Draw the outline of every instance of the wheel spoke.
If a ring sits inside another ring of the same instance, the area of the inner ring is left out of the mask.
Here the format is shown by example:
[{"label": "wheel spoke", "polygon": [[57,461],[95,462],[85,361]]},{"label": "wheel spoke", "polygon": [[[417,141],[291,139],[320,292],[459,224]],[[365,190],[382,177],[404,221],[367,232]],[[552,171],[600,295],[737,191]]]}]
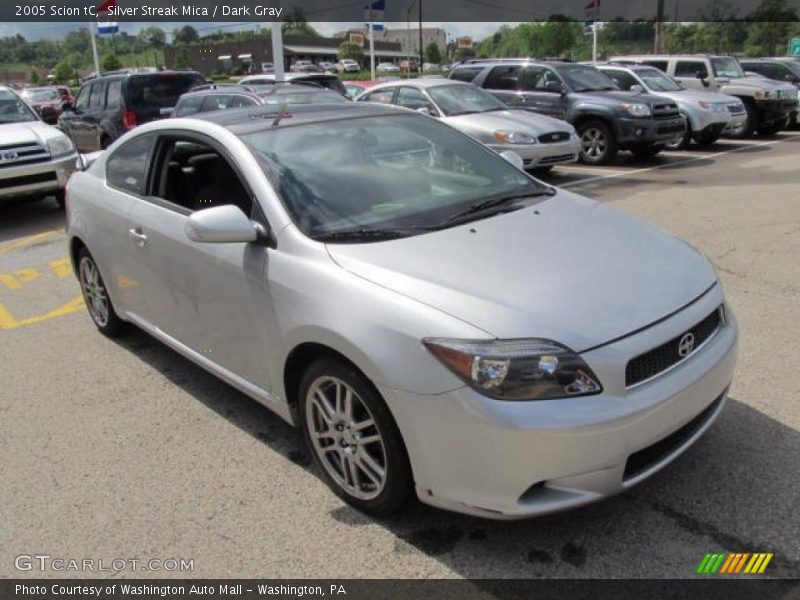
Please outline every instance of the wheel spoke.
[{"label": "wheel spoke", "polygon": [[329,426],[330,426],[333,421],[332,414],[329,412],[330,408],[327,403],[325,398],[319,393],[312,398],[312,404],[317,408],[317,413],[322,420]]},{"label": "wheel spoke", "polygon": [[350,479],[351,483],[355,488],[360,489],[361,485],[361,478],[354,457],[351,455],[347,455],[346,460],[347,465]]},{"label": "wheel spoke", "polygon": [[362,456],[355,456],[356,463],[359,468],[375,486],[380,486],[382,478],[382,476],[374,472],[365,462]]},{"label": "wheel spoke", "polygon": [[353,423],[351,426],[351,430],[355,432],[356,431],[360,431],[374,425],[374,421],[371,418],[357,423]]},{"label": "wheel spoke", "polygon": [[362,437],[357,439],[359,445],[364,445],[372,443],[379,442],[381,439],[380,435],[376,434],[374,435]]}]

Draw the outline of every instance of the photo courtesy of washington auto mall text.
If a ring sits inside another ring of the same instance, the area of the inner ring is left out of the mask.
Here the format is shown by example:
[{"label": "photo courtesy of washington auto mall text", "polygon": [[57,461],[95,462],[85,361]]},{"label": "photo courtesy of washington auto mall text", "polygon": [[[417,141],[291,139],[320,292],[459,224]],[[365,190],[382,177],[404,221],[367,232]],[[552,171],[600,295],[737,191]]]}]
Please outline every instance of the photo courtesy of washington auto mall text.
[{"label": "photo courtesy of washington auto mall text", "polygon": [[0,5],[0,600],[169,599],[536,600],[800,600],[800,200],[800,0],[15,0]]}]

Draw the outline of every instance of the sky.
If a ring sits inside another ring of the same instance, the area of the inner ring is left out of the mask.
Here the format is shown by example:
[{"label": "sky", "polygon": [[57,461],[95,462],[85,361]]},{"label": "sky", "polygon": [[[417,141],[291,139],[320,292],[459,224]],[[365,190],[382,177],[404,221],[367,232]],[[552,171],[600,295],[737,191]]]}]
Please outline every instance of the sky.
[{"label": "sky", "polygon": [[[19,33],[30,40],[45,39],[57,40],[62,38],[70,31],[86,26],[86,24],[77,22],[69,23],[44,22],[18,23],[0,22],[0,37],[15,35]],[[493,34],[503,24],[513,25],[517,23],[483,22],[457,22],[453,23],[423,22],[424,27],[440,27],[453,37],[466,36],[479,40]],[[204,34],[212,33],[222,25],[226,31],[255,29],[256,23],[237,24],[225,23],[198,22],[190,24]],[[323,35],[328,36],[337,31],[354,28],[364,27],[364,23],[356,22],[351,23],[341,22],[310,22],[312,26]],[[132,34],[147,26],[157,25],[168,32],[187,24],[174,22],[151,23],[145,22],[120,23],[120,30]],[[406,22],[400,23],[386,23],[386,28],[406,28]],[[411,22],[411,27],[415,28],[416,22]]]}]

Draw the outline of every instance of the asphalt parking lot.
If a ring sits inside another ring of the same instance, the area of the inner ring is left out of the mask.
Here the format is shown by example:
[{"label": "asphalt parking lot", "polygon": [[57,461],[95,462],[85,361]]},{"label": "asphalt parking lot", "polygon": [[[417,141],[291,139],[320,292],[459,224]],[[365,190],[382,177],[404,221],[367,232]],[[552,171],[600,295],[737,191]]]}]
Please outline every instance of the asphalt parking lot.
[{"label": "asphalt parking lot", "polygon": [[[368,518],[341,503],[319,479],[303,446],[302,436],[268,411],[142,333],[135,331],[115,342],[95,332],[67,263],[63,217],[52,200],[30,203],[11,201],[0,206],[0,450],[0,577],[43,576],[39,571],[16,571],[13,559],[23,553],[69,558],[194,559],[193,572],[129,571],[97,573],[102,576],[285,577],[692,577],[706,552],[774,552],[765,576],[800,577],[800,407],[798,403],[800,348],[800,132],[784,132],[775,137],[744,141],[723,140],[711,149],[667,153],[648,163],[623,157],[610,167],[573,166],[556,169],[547,180],[648,220],[688,240],[715,263],[741,327],[739,363],[728,406],[712,429],[693,448],[655,478],[622,495],[576,511],[520,522],[492,522],[413,505],[402,515],[383,521]],[[78,576],[82,573],[47,571],[44,576]]]}]

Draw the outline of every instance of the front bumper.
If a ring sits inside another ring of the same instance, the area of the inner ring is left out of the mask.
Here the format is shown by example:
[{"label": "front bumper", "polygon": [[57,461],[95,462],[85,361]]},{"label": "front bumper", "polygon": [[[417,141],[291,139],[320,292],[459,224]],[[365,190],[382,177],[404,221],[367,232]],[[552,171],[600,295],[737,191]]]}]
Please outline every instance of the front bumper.
[{"label": "front bumper", "polygon": [[683,116],[679,116],[667,119],[637,118],[620,118],[616,123],[618,144],[622,148],[645,145],[664,145],[679,140],[685,132],[685,120]]},{"label": "front bumper", "polygon": [[788,119],[793,112],[797,110],[798,106],[798,99],[793,99],[769,100],[756,101],[756,107],[760,114],[762,123],[767,124]]},{"label": "front bumper", "polygon": [[572,508],[608,497],[634,485],[660,470],[695,442],[722,411],[736,358],[737,328],[733,315],[699,350],[670,370],[633,388],[624,388],[624,365],[631,358],[691,328],[724,300],[718,285],[705,296],[675,316],[634,335],[582,355],[604,384],[603,394],[581,398],[526,402],[503,402],[487,398],[466,387],[436,396],[423,396],[381,388],[406,442],[420,500],[445,509],[496,519],[510,519],[528,517]]},{"label": "front bumper", "polygon": [[0,167],[0,198],[30,195],[42,195],[64,189],[70,176],[79,169],[79,158],[77,152],[46,162],[15,166]]},{"label": "front bumper", "polygon": [[574,163],[578,160],[581,149],[580,138],[572,137],[562,142],[552,143],[521,144],[517,145],[511,144],[489,144],[490,148],[499,153],[505,151],[512,151],[518,154],[523,160],[525,169],[535,169],[560,164]]}]

